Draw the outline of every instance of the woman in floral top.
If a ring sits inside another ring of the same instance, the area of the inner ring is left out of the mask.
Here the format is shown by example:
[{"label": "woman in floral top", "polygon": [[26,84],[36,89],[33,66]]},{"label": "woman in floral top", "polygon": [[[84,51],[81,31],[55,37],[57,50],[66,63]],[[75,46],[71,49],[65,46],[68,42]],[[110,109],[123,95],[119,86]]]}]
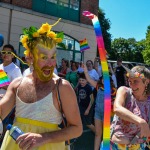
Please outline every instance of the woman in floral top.
[{"label": "woman in floral top", "polygon": [[150,94],[150,71],[146,68],[142,66],[137,66],[133,68],[132,69],[132,70],[127,69],[127,75],[130,88],[124,87],[125,86],[121,87],[117,90],[117,93],[114,105],[114,111],[116,115],[113,122],[112,123],[111,129],[112,133],[111,137],[112,145],[112,150],[126,150],[130,149],[135,150],[141,150],[148,149],[148,137],[150,137],[150,98],[148,97]]}]

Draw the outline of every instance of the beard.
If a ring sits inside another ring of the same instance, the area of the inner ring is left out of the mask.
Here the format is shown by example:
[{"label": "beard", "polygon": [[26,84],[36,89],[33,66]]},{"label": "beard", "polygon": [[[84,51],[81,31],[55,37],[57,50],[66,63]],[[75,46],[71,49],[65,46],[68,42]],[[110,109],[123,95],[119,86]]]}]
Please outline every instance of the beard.
[{"label": "beard", "polygon": [[42,68],[40,68],[36,65],[33,67],[36,69],[34,69],[39,79],[44,82],[50,81],[52,78],[54,70],[54,66],[50,67],[46,66]]}]

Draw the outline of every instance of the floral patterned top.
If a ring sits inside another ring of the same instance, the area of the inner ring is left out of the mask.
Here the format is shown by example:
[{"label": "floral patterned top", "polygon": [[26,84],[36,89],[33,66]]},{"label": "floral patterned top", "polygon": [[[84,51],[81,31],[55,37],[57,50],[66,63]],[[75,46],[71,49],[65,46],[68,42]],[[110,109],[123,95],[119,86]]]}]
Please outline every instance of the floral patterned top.
[{"label": "floral patterned top", "polygon": [[[133,95],[132,94],[132,90],[130,88],[126,88],[127,96],[125,107],[130,111],[134,113],[136,115],[144,119],[148,123],[150,124],[150,97],[145,101],[137,101]],[[139,134],[140,130],[140,127],[137,125],[133,123],[123,120],[118,117],[118,121],[116,122],[117,117],[115,116],[111,126],[111,131],[113,127],[113,134],[114,134],[118,137],[124,137],[129,139],[129,141],[132,141],[135,136]],[[136,143],[142,143],[145,141],[141,138],[138,138],[138,140],[136,140]]]}]

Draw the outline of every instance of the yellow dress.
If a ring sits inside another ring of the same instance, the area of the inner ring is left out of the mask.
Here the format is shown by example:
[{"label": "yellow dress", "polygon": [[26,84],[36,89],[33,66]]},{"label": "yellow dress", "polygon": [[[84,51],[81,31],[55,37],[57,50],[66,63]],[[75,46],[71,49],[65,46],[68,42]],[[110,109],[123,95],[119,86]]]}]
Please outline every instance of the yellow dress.
[{"label": "yellow dress", "polygon": [[[57,110],[53,104],[52,95],[52,93],[51,93],[48,95],[43,99],[34,103],[23,103],[17,95],[16,102],[16,109],[14,126],[18,126],[23,132],[28,132],[39,133],[50,132],[54,131],[59,130],[58,125],[59,124],[61,123],[62,119],[61,113],[58,111]],[[9,134],[9,131],[7,131],[4,138],[1,148],[1,150],[20,150],[19,146],[16,143]],[[42,145],[39,147],[32,149],[35,150],[65,150],[65,142],[62,142],[58,143],[49,143]]]}]

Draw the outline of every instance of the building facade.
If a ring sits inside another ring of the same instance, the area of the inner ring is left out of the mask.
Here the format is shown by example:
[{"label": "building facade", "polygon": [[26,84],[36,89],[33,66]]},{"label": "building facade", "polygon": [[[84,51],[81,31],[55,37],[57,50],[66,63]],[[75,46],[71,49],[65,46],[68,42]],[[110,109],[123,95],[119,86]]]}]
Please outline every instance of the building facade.
[{"label": "building facade", "polygon": [[[65,58],[69,60],[81,61],[81,60],[85,62],[89,59],[94,60],[97,51],[97,47],[95,33],[92,24],[91,20],[81,14],[83,11],[87,10],[97,15],[98,13],[98,8],[99,0],[42,0],[0,0],[0,34],[4,34],[4,44],[10,43],[16,48],[17,53],[20,57],[24,57],[23,54],[24,49],[19,41],[20,41],[20,37],[22,33],[22,29],[25,27],[35,26],[39,28],[43,22],[44,23],[48,22],[49,24],[53,24],[60,18],[62,18],[58,25],[53,27],[53,30],[57,32],[63,31],[65,35],[64,42],[68,50],[57,49],[57,64],[59,65],[62,58]],[[90,49],[81,54],[80,50],[79,41],[84,39],[86,38],[90,47]]]}]

